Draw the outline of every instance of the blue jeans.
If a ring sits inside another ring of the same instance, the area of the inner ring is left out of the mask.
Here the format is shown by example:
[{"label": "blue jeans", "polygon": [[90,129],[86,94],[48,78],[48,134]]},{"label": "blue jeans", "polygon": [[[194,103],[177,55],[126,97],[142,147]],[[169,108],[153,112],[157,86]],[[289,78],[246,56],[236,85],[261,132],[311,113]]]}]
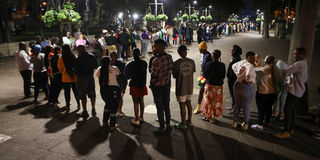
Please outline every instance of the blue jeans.
[{"label": "blue jeans", "polygon": [[153,87],[151,88],[153,93],[154,99],[156,105],[157,111],[158,121],[159,119],[160,128],[163,129],[165,128],[164,121],[164,112],[165,114],[166,120],[166,124],[170,124],[170,120],[171,118],[169,105],[170,99],[170,84],[169,86],[161,87]]},{"label": "blue jeans", "polygon": [[274,108],[272,109],[277,110],[280,112],[278,113],[284,113],[284,108],[287,95],[287,87],[289,86],[285,85],[282,85],[280,89],[281,89],[274,105]]}]

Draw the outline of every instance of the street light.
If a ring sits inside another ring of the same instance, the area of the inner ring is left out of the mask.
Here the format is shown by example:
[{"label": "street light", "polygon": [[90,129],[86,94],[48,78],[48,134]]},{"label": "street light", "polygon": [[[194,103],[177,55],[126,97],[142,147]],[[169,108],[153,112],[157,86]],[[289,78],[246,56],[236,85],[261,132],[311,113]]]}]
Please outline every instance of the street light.
[{"label": "street light", "polygon": [[209,7],[211,10],[212,6],[212,5],[210,5]]},{"label": "street light", "polygon": [[134,19],[137,19],[138,18],[138,14],[134,13],[133,16]]},{"label": "street light", "polygon": [[193,4],[196,5],[197,3],[197,1],[193,1]]},{"label": "street light", "polygon": [[123,18],[123,12],[121,12],[118,14],[118,18],[121,19]]}]

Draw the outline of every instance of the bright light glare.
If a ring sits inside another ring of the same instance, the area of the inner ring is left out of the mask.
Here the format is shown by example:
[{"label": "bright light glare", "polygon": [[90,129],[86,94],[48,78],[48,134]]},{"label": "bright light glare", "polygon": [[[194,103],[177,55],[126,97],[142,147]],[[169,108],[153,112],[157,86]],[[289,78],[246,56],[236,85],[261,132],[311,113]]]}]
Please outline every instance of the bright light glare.
[{"label": "bright light glare", "polygon": [[197,1],[193,1],[194,4],[197,4]]},{"label": "bright light glare", "polygon": [[123,13],[121,12],[118,14],[118,18],[122,19],[123,15]]},{"label": "bright light glare", "polygon": [[134,13],[133,16],[134,19],[137,19],[138,18],[138,14]]}]

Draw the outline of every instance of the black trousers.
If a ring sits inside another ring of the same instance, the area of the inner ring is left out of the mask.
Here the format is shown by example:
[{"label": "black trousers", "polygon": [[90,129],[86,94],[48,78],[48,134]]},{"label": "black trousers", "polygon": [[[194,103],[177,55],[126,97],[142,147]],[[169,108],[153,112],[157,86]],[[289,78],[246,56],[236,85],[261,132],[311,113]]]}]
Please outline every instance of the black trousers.
[{"label": "black trousers", "polygon": [[32,71],[30,70],[23,70],[25,71],[20,71],[20,73],[23,79],[24,85],[24,95],[25,97],[29,97],[31,94],[30,86],[31,84],[31,79]]},{"label": "black trousers", "polygon": [[294,129],[294,127],[296,116],[297,105],[299,102],[301,98],[297,97],[293,95],[288,92],[286,99],[284,110],[285,118],[285,131],[290,131]]},{"label": "black trousers", "polygon": [[103,123],[107,124],[110,119],[110,126],[113,127],[115,126],[117,120],[115,119],[117,118],[116,115],[119,104],[121,98],[121,94],[120,87],[118,86],[108,86],[105,88],[101,88],[100,90],[101,96],[105,103],[105,105],[103,115]]},{"label": "black trousers", "polygon": [[39,89],[42,88],[44,93],[45,93],[46,98],[48,98],[49,93],[48,84],[48,77],[46,73],[47,72],[34,72],[33,76],[35,85],[35,91],[34,96],[36,101],[37,100],[39,92]]},{"label": "black trousers", "polygon": [[56,74],[58,75],[54,75],[54,78],[50,78],[51,82],[49,89],[49,102],[52,103],[56,103],[58,102],[58,98],[61,90],[62,88],[62,81],[61,83],[62,75],[60,74]]},{"label": "black trousers", "polygon": [[70,106],[70,102],[71,96],[70,97],[71,87],[72,89],[72,90],[74,94],[74,96],[76,100],[78,106],[80,106],[79,96],[78,95],[78,91],[76,85],[76,83],[75,82],[71,82],[69,83],[63,83],[64,92],[65,96],[66,106]]},{"label": "black trousers", "polygon": [[129,59],[128,58],[128,50],[129,44],[121,44],[122,48],[121,53],[121,57],[125,60]]},{"label": "black trousers", "polygon": [[228,81],[228,86],[230,95],[232,99],[232,109],[234,109],[235,104],[234,93],[234,89],[233,91],[234,85],[236,80],[234,81]]},{"label": "black trousers", "polygon": [[263,125],[265,123],[269,123],[272,115],[272,107],[276,99],[276,94],[261,94],[257,92],[256,93],[256,102],[258,110],[258,123],[259,125]]}]

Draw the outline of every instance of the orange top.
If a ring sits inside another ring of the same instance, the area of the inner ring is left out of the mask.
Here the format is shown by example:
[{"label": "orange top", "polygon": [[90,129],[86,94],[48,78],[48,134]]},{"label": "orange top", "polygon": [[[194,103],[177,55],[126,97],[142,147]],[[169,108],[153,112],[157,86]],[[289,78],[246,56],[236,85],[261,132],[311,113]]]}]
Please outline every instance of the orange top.
[{"label": "orange top", "polygon": [[59,70],[60,73],[62,73],[62,82],[65,83],[76,82],[77,80],[77,76],[78,75],[74,74],[74,77],[69,76],[69,74],[68,74],[63,61],[62,57],[61,55],[58,61],[58,66],[57,66]]}]

